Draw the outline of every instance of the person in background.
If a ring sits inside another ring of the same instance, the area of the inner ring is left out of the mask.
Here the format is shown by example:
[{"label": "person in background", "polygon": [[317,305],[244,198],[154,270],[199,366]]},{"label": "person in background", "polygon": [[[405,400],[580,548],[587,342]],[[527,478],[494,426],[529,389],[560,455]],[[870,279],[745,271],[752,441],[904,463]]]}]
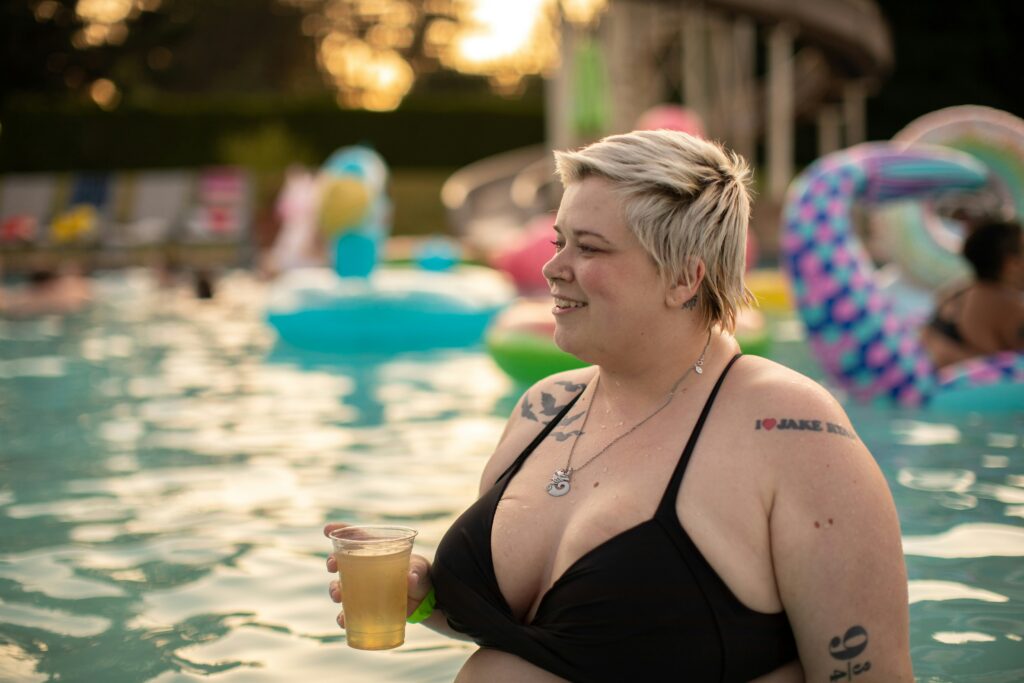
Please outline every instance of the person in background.
[{"label": "person in background", "polygon": [[194,280],[196,297],[200,299],[212,299],[214,296],[214,286],[213,277],[209,270],[202,268],[198,268],[194,273]]},{"label": "person in background", "polygon": [[935,364],[942,367],[974,357],[1005,351],[1024,351],[1024,233],[1019,223],[991,219],[974,225],[964,242],[962,253],[971,266],[974,278],[971,284],[941,296],[933,315],[922,329],[922,342]]},{"label": "person in background", "polygon": [[92,299],[90,281],[82,272],[82,268],[77,264],[69,262],[56,265],[49,264],[33,267],[26,275],[24,283],[19,287],[10,289],[0,303],[0,314],[10,317],[24,318],[48,315],[59,315],[76,313],[88,305]]},{"label": "person in background", "polygon": [[[433,563],[414,555],[409,577],[409,613],[432,629],[478,643],[455,680],[461,682],[634,681],[709,681],[907,683],[913,680],[909,651],[908,590],[897,513],[884,477],[838,402],[819,384],[766,358],[742,355],[732,333],[738,313],[752,298],[744,284],[744,255],[750,212],[749,171],[743,159],[713,143],[679,132],[659,129],[609,137],[580,150],[555,153],[565,191],[554,227],[555,256],[542,268],[552,294],[556,344],[592,366],[546,377],[523,394],[482,474],[479,499],[454,522],[439,544]],[[338,602],[346,588],[333,581],[330,596]]]}]

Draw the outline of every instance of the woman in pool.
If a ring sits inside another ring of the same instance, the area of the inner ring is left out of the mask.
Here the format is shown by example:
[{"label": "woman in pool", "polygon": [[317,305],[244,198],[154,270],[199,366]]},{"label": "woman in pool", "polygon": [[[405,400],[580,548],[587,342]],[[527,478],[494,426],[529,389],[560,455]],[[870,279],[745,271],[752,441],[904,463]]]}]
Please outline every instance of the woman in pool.
[{"label": "woman in pool", "polygon": [[[594,366],[549,377],[525,392],[483,472],[479,500],[457,519],[438,547],[434,563],[414,555],[410,575],[410,612],[436,597],[436,607],[424,623],[441,632],[473,640],[481,646],[461,669],[457,681],[805,681],[910,681],[907,586],[898,520],[883,476],[836,401],[820,385],[767,359],[741,355],[731,332],[738,310],[750,298],[743,282],[745,237],[749,217],[748,170],[741,159],[708,142],[674,131],[644,131],[607,138],[578,151],[555,154],[565,191],[555,226],[557,253],[543,268],[554,299],[557,345]],[[338,602],[342,588],[333,582],[330,595]]]},{"label": "woman in pool", "polygon": [[942,298],[931,318],[922,330],[922,342],[936,365],[940,367],[975,357],[1006,351],[1024,351],[1024,238],[1020,224],[1000,221],[990,221],[975,226],[964,242],[963,253],[974,273],[974,282]]}]

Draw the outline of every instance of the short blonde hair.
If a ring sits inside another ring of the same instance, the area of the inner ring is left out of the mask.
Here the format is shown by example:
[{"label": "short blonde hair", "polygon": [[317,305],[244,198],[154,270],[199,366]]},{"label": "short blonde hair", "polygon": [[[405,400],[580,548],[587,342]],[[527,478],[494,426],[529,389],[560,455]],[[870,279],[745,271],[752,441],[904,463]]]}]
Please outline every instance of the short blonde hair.
[{"label": "short blonde hair", "polygon": [[698,291],[697,311],[708,330],[716,324],[730,332],[734,330],[738,311],[755,300],[744,284],[746,240],[750,211],[750,170],[743,158],[717,144],[678,131],[656,130],[610,136],[576,151],[555,151],[556,170],[564,186],[594,174],[609,180],[621,192],[627,224],[657,265],[666,282],[692,284],[692,268],[698,258],[705,264],[705,276]]}]

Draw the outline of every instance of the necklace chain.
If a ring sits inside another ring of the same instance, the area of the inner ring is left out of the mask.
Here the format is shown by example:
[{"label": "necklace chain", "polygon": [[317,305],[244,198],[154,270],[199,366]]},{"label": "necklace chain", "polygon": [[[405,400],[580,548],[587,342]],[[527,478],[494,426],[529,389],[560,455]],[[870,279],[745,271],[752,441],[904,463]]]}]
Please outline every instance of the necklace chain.
[{"label": "necklace chain", "polygon": [[600,457],[618,442],[634,432],[665,409],[673,400],[679,387],[688,376],[692,373],[702,374],[705,357],[711,341],[710,331],[707,341],[699,357],[673,385],[662,404],[646,417],[639,421],[629,429],[612,440],[577,468],[572,468],[572,461],[577,443],[587,424],[600,382],[600,373],[595,381],[595,385],[590,408],[587,411],[584,420],[573,441],[565,467],[554,473],[547,487],[547,492],[551,495],[557,497],[564,495],[570,491],[572,475],[583,469]]}]

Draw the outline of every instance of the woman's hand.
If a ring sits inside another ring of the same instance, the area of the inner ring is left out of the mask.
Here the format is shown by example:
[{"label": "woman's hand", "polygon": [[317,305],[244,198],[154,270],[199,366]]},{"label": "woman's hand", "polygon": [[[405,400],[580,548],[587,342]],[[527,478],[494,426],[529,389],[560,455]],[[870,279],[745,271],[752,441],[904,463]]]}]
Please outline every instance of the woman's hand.
[{"label": "woman's hand", "polygon": [[[432,586],[429,575],[430,564],[427,559],[419,555],[413,554],[410,559],[410,568],[408,576],[408,593],[407,616],[412,614],[426,596]],[[333,602],[342,603],[343,588],[340,579],[329,582],[329,594]],[[329,536],[332,531],[349,526],[345,523],[330,523],[324,526],[324,535]],[[337,564],[333,554],[327,558],[326,566],[329,573],[337,574]],[[337,618],[337,622],[341,628],[345,628],[344,612],[340,612]]]}]

